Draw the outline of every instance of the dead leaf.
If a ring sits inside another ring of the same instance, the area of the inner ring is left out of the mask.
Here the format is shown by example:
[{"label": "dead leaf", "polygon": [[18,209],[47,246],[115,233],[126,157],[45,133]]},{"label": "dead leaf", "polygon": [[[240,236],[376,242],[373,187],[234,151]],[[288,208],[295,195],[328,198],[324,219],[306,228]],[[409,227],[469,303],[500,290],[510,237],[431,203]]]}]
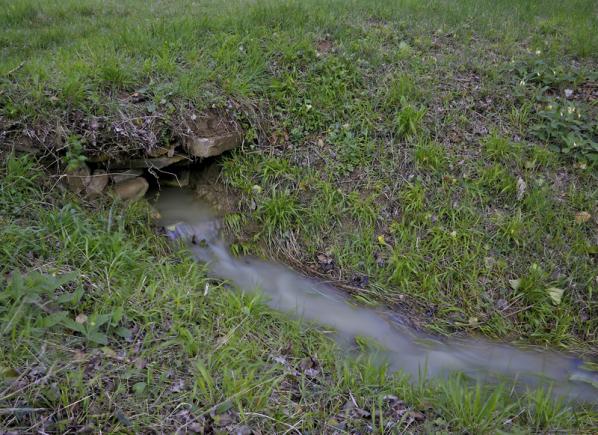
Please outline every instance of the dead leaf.
[{"label": "dead leaf", "polygon": [[227,413],[226,414],[216,415],[213,418],[215,426],[221,427],[226,426],[227,426],[234,423],[235,421],[234,417]]},{"label": "dead leaf", "polygon": [[103,348],[102,346],[102,351],[105,356],[111,358],[116,358],[117,356],[116,352],[112,349],[110,347],[104,346]]},{"label": "dead leaf", "polygon": [[190,431],[194,433],[204,433],[204,426],[199,423],[195,422],[188,425]]},{"label": "dead leaf", "polygon": [[409,414],[410,417],[417,421],[423,421],[425,420],[425,416],[423,413],[416,411],[411,411]]},{"label": "dead leaf", "polygon": [[170,392],[174,392],[177,393],[183,391],[185,386],[185,383],[183,379],[180,379],[176,381],[175,382],[169,389]]},{"label": "dead leaf", "polygon": [[517,200],[522,200],[525,194],[527,187],[527,185],[525,181],[520,177],[519,177],[517,181]]},{"label": "dead leaf", "polygon": [[282,356],[276,356],[272,359],[276,362],[283,365],[287,365],[287,359]]},{"label": "dead leaf", "polygon": [[321,253],[317,255],[317,260],[321,269],[325,272],[327,272],[333,269],[334,269],[334,261],[329,255],[324,253]]},{"label": "dead leaf", "polygon": [[80,314],[76,316],[75,321],[80,324],[83,324],[87,322],[88,318],[85,314]]},{"label": "dead leaf", "polygon": [[318,364],[316,360],[312,357],[311,356],[307,356],[300,361],[299,368],[304,371],[311,368],[317,368]]},{"label": "dead leaf", "polygon": [[581,211],[581,212],[576,213],[575,218],[575,222],[578,224],[580,224],[588,222],[591,218],[592,217],[591,214],[585,211]]},{"label": "dead leaf", "polygon": [[518,290],[521,284],[521,280],[519,279],[512,279],[514,280],[509,280],[509,283],[513,289],[514,290]]},{"label": "dead leaf", "polygon": [[318,56],[324,55],[328,53],[333,50],[333,45],[331,41],[327,39],[325,39],[318,42],[317,45],[316,51]]},{"label": "dead leaf", "polygon": [[314,378],[318,376],[319,372],[319,370],[311,368],[307,369],[304,372],[305,375],[311,378]]},{"label": "dead leaf", "polygon": [[87,356],[85,353],[79,350],[75,350],[74,353],[73,360],[76,362],[82,362],[86,360]]}]

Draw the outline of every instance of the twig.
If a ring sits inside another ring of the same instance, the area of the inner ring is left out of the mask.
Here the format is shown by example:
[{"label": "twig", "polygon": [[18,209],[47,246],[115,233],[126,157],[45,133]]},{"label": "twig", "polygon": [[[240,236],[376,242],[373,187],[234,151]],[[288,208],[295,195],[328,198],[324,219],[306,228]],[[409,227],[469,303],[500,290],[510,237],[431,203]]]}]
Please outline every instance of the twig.
[{"label": "twig", "polygon": [[25,62],[24,61],[22,62],[14,68],[6,73],[5,76],[7,76],[7,77],[11,75],[20,69],[24,66]]},{"label": "twig", "polygon": [[0,415],[24,414],[28,414],[33,413],[46,411],[48,409],[44,408],[2,408],[4,409],[0,409]]},{"label": "twig", "polygon": [[285,426],[290,429],[286,432],[292,431],[296,431],[295,432],[300,435],[303,434],[294,426],[276,419],[267,415],[255,412],[246,412],[245,415],[257,416],[265,418]]}]

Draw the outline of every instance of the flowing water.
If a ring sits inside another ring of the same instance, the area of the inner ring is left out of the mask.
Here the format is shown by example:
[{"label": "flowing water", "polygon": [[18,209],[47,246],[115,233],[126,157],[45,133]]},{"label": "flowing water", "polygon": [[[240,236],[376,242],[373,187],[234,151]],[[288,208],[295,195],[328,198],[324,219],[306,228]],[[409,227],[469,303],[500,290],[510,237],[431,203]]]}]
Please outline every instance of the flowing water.
[{"label": "flowing water", "polygon": [[598,385],[597,373],[581,369],[581,360],[560,353],[534,349],[524,349],[505,344],[477,339],[443,339],[414,330],[401,321],[400,315],[380,309],[362,307],[352,304],[342,292],[328,285],[306,277],[284,266],[249,257],[235,257],[230,254],[226,244],[220,236],[220,220],[216,212],[206,203],[196,198],[190,190],[178,189],[161,190],[155,203],[160,215],[160,221],[171,238],[181,240],[188,244],[197,260],[208,263],[211,275],[230,281],[243,291],[262,292],[266,295],[270,306],[298,317],[334,328],[340,343],[352,343],[357,336],[374,339],[383,350],[379,353],[393,370],[402,370],[416,378],[424,373],[429,377],[444,376],[456,370],[478,380],[514,382],[519,386],[550,387],[555,395],[586,402],[598,402],[598,390],[592,385]]}]

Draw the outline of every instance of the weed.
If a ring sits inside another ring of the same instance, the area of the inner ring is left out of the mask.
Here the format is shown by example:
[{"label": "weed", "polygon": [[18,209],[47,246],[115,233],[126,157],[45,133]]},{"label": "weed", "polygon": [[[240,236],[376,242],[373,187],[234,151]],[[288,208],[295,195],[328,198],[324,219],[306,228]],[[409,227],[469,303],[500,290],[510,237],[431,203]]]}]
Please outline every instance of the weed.
[{"label": "weed", "polygon": [[71,171],[76,169],[86,162],[86,157],[83,152],[83,146],[80,138],[74,136],[69,139],[69,145],[67,151],[65,155],[66,171]]},{"label": "weed", "polygon": [[550,390],[539,389],[533,392],[529,392],[526,396],[526,404],[525,408],[532,427],[537,431],[541,431],[550,428],[566,427],[573,424],[574,416],[570,409],[561,401],[552,399]]},{"label": "weed", "polygon": [[564,154],[593,163],[598,162],[598,128],[590,117],[573,104],[551,100],[537,112],[538,122],[532,129],[535,135],[543,141],[549,144],[556,150]]},{"label": "weed", "polygon": [[430,169],[436,171],[438,171],[446,168],[447,164],[447,159],[446,152],[442,146],[438,144],[429,142],[419,142],[415,148],[415,160],[421,169]]},{"label": "weed", "polygon": [[521,146],[513,143],[506,138],[494,133],[485,138],[483,145],[486,155],[493,160],[501,161],[506,163],[511,161],[516,158],[520,157],[521,153]]},{"label": "weed", "polygon": [[299,214],[298,204],[289,191],[281,191],[273,190],[270,197],[266,198],[258,207],[264,229],[270,236],[277,232],[283,232],[292,229],[297,222]]},{"label": "weed", "polygon": [[504,392],[499,388],[494,389],[491,393],[486,391],[478,384],[473,388],[467,388],[465,379],[459,375],[448,380],[442,389],[443,395],[443,400],[440,406],[445,412],[445,418],[448,417],[450,422],[465,428],[469,431],[476,433],[484,433],[499,429],[501,425],[506,420],[511,406],[502,404],[502,400],[504,400]]},{"label": "weed", "polygon": [[406,98],[401,97],[400,108],[397,113],[396,116],[397,133],[399,137],[409,137],[414,136],[419,133],[420,127],[424,116],[426,112],[426,109],[422,107],[418,107],[412,104],[407,102]]}]

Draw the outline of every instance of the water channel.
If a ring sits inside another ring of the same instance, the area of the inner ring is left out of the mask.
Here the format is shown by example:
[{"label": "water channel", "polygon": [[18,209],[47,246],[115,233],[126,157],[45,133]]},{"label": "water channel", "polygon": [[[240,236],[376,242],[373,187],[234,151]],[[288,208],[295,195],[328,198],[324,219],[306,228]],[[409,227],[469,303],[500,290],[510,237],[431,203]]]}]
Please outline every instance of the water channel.
[{"label": "water channel", "polygon": [[169,188],[161,190],[154,203],[160,214],[160,224],[164,226],[170,238],[180,240],[188,245],[197,260],[207,263],[212,276],[230,281],[241,291],[263,293],[271,307],[297,318],[334,328],[338,342],[347,349],[357,336],[374,340],[379,346],[378,356],[386,362],[392,370],[408,373],[415,379],[420,376],[441,377],[454,372],[461,372],[482,382],[494,382],[503,381],[523,388],[550,387],[555,395],[586,402],[598,403],[598,373],[582,369],[582,362],[577,358],[557,352],[534,348],[522,348],[507,344],[475,338],[452,338],[440,337],[414,330],[401,320],[401,315],[387,310],[355,305],[343,292],[329,285],[307,277],[285,266],[250,257],[236,257],[230,253],[220,231],[221,219],[209,204],[197,198],[190,189]]}]

